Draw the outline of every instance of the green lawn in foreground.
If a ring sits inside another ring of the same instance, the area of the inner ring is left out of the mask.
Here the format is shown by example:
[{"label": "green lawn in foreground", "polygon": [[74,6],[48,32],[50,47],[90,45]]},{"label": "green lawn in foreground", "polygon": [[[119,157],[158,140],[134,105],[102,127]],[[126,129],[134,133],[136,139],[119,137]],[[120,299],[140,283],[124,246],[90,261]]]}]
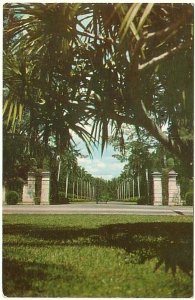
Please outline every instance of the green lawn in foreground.
[{"label": "green lawn in foreground", "polygon": [[193,234],[192,217],[178,216],[139,216],[117,215],[8,215],[4,217],[3,252],[3,285],[4,295],[10,297],[149,297],[192,297],[192,285],[193,251],[192,240]]}]

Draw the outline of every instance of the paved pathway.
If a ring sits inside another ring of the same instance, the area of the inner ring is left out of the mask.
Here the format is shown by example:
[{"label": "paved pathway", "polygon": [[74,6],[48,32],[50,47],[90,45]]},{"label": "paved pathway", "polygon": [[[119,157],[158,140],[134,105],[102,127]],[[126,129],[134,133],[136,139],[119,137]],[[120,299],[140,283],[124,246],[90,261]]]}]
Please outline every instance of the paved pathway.
[{"label": "paved pathway", "polygon": [[101,203],[97,204],[95,203],[89,203],[81,204],[73,203],[66,205],[5,205],[3,207],[3,214],[119,214],[140,215],[188,215],[193,216],[193,207],[177,206],[161,206],[131,205],[127,203],[115,202],[108,202],[107,204]]}]

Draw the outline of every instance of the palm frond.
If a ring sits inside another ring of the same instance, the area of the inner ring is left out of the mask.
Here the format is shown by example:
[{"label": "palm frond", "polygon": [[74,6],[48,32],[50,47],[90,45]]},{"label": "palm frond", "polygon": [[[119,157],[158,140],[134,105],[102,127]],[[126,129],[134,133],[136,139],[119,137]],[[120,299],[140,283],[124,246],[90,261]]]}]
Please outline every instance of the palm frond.
[{"label": "palm frond", "polygon": [[22,122],[22,118],[23,110],[24,106],[21,104],[19,104],[19,108],[18,119],[20,124]]},{"label": "palm frond", "polygon": [[19,104],[15,103],[13,112],[12,117],[12,126],[14,126],[17,115],[17,109],[18,105]]},{"label": "palm frond", "polygon": [[[121,41],[121,43],[124,39],[129,29],[130,28],[137,40],[139,40],[139,36],[136,29],[135,25],[133,22],[133,21],[135,18],[142,5],[141,3],[133,3],[130,8],[126,14],[122,22],[120,27],[119,34]],[[125,12],[121,6],[119,5],[119,9],[121,7],[121,9],[124,15]]]},{"label": "palm frond", "polygon": [[152,9],[154,5],[154,3],[148,3],[139,21],[138,28],[137,26],[137,31],[140,31],[142,28],[144,24],[147,19],[147,18],[151,12]]},{"label": "palm frond", "polygon": [[8,126],[12,115],[12,111],[14,106],[14,104],[12,101],[10,104],[9,111],[7,119],[7,124]]},{"label": "palm frond", "polygon": [[102,126],[102,131],[101,129],[102,133],[102,138],[101,151],[101,155],[103,155],[104,150],[108,143],[108,123],[109,123],[107,119],[105,119],[104,121],[103,119]]},{"label": "palm frond", "polygon": [[7,100],[6,98],[3,108],[3,115],[4,115],[8,106],[9,102],[8,98]]}]

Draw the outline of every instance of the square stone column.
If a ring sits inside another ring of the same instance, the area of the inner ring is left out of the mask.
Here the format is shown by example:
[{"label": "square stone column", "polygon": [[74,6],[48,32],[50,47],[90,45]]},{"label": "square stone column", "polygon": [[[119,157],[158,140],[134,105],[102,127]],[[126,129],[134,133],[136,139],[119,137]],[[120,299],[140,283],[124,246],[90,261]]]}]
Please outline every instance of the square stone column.
[{"label": "square stone column", "polygon": [[179,189],[176,180],[176,178],[178,174],[174,171],[173,170],[169,172],[168,177],[168,196],[169,194],[168,201],[168,205],[179,205],[181,201],[180,194],[180,187]]},{"label": "square stone column", "polygon": [[50,204],[49,200],[50,190],[50,172],[42,172],[42,176],[41,191],[41,195],[40,204],[45,204],[49,205]]},{"label": "square stone column", "polygon": [[2,192],[3,196],[3,205],[7,204],[6,203],[6,189],[4,184],[3,186]]},{"label": "square stone column", "polygon": [[181,191],[180,184],[177,183],[178,197],[178,205],[183,205],[183,202],[181,198]]},{"label": "square stone column", "polygon": [[35,173],[33,172],[28,172],[28,180],[27,185],[26,183],[23,187],[23,192],[22,203],[25,204],[34,204],[35,192]]},{"label": "square stone column", "polygon": [[162,182],[161,177],[162,177],[161,173],[157,172],[153,172],[152,174],[153,180],[153,205],[162,205]]}]

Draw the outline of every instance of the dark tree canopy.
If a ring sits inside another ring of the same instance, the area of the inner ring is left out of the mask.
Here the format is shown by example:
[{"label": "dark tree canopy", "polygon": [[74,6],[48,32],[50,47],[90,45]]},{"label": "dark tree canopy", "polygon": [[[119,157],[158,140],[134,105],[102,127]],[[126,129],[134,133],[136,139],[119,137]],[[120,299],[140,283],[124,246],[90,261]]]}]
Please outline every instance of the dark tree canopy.
[{"label": "dark tree canopy", "polygon": [[[89,119],[93,119],[92,134],[98,139],[102,138],[102,151],[108,140],[108,125],[111,126],[113,134],[122,136],[122,124],[131,124],[145,129],[170,151],[184,161],[187,167],[192,166],[193,153],[193,5],[180,3],[152,4],[131,3],[123,4],[99,3],[58,4],[34,3],[32,4],[4,4],[4,48],[5,52],[4,67],[5,109],[5,119],[7,123],[8,129],[12,130],[16,123],[22,120],[22,107],[30,115],[32,140],[36,138],[41,139],[46,145],[50,136],[54,136],[59,151],[66,147],[71,137],[71,130],[75,132],[88,143],[89,137],[83,126],[88,123]],[[167,133],[163,132],[163,125],[167,126]]]}]

